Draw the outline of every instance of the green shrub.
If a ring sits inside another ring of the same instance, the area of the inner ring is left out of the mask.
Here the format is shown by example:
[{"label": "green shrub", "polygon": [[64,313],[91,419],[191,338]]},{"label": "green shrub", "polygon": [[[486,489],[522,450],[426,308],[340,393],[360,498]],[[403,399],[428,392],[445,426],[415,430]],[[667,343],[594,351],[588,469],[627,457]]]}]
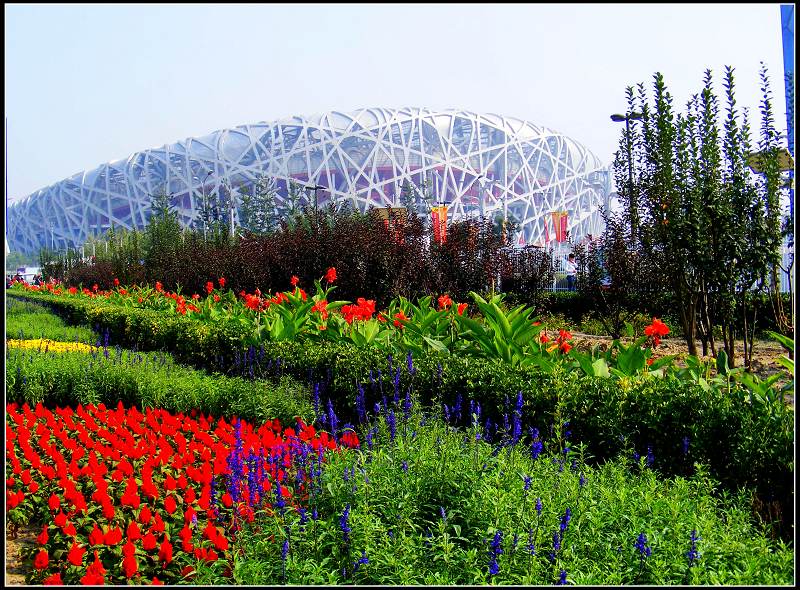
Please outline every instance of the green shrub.
[{"label": "green shrub", "polygon": [[65,342],[75,342],[92,343],[96,342],[97,337],[91,330],[78,326],[67,326],[63,320],[52,313],[51,309],[45,305],[12,297],[8,297],[6,308],[6,339],[50,339]]},{"label": "green shrub", "polygon": [[32,405],[41,402],[51,407],[93,403],[116,405],[119,401],[128,406],[165,408],[171,412],[189,412],[192,408],[214,416],[237,416],[259,424],[274,417],[291,423],[296,415],[310,421],[312,414],[307,387],[285,376],[278,384],[219,375],[210,375],[175,364],[168,355],[161,353],[135,353],[117,348],[93,353],[46,353],[15,348],[8,351],[6,363],[7,401],[27,402]]}]

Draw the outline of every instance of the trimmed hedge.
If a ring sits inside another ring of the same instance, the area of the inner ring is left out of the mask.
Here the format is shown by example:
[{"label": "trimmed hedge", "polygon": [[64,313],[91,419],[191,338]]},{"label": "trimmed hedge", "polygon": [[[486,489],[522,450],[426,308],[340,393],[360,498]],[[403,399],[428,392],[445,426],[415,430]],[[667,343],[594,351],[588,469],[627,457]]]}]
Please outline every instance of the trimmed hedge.
[{"label": "trimmed hedge", "polygon": [[109,406],[122,402],[127,406],[164,408],[170,411],[187,413],[193,409],[215,416],[237,416],[257,424],[278,417],[283,423],[293,423],[295,415],[310,421],[313,417],[307,386],[287,376],[275,384],[258,380],[212,375],[174,364],[168,356],[157,353],[143,354],[117,348],[91,353],[45,353],[34,350],[10,348],[6,360],[6,400],[34,405],[40,402],[49,406],[104,403]]}]

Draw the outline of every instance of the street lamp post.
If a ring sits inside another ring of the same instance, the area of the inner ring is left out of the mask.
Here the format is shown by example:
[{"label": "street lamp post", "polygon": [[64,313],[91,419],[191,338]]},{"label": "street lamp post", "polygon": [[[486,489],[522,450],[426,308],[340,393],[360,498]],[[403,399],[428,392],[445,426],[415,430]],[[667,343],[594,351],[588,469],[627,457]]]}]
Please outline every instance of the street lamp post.
[{"label": "street lamp post", "polygon": [[315,211],[318,211],[318,197],[317,190],[325,190],[328,188],[316,183],[313,185],[308,185],[303,188],[314,190],[315,204]]},{"label": "street lamp post", "polygon": [[624,115],[616,114],[612,114],[610,118],[615,122],[620,122],[624,121],[626,126],[626,144],[628,164],[629,201],[630,205],[631,229],[632,238],[636,235],[638,228],[638,205],[637,200],[634,194],[632,162],[632,152],[630,128],[630,120],[642,120],[642,113],[630,112]]},{"label": "street lamp post", "polygon": [[205,192],[205,184],[208,178],[214,171],[209,171],[205,177],[202,182],[201,187],[202,194],[203,198],[203,219],[204,241],[208,240],[207,239],[207,231],[208,211],[208,207],[207,200]]}]

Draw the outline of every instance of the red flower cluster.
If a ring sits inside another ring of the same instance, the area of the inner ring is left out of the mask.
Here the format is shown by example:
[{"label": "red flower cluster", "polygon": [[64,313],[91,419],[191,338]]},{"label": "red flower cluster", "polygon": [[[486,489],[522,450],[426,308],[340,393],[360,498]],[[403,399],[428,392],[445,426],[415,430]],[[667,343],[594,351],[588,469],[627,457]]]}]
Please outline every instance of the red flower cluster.
[{"label": "red flower cluster", "polygon": [[[27,509],[40,504],[49,515],[32,553],[34,568],[30,579],[37,584],[94,584],[150,581],[156,572],[164,580],[179,581],[182,569],[198,560],[229,559],[229,535],[216,526],[212,480],[216,483],[218,510],[250,521],[268,498],[273,482],[280,482],[290,505],[308,497],[302,482],[291,474],[301,449],[321,455],[337,447],[332,437],[298,421],[297,428],[283,428],[276,419],[256,429],[244,422],[235,423],[198,416],[172,415],[163,410],[124,408],[121,403],[113,410],[101,405],[51,410],[13,404],[7,405],[7,512],[25,504]],[[229,457],[236,453],[273,457],[273,461],[260,467],[255,490],[248,483],[247,465],[239,475],[242,479],[231,488]],[[347,432],[342,438],[343,447],[358,447],[357,436]]]},{"label": "red flower cluster", "polygon": [[375,300],[367,300],[362,297],[357,299],[357,303],[343,306],[342,305],[341,312],[346,322],[351,325],[355,319],[365,321],[371,319],[371,318],[375,311]]},{"label": "red flower cluster", "polygon": [[670,331],[668,327],[662,321],[654,317],[652,323],[645,328],[644,332],[646,336],[652,338],[654,347],[657,347],[660,343],[662,337],[667,335]]}]

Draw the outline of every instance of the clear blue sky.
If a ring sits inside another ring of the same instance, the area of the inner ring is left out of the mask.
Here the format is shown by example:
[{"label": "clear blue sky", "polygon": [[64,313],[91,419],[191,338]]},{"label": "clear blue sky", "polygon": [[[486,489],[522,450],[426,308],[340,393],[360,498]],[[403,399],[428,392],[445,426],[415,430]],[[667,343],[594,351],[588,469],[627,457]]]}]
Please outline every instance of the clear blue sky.
[{"label": "clear blue sky", "polygon": [[690,94],[700,89],[704,70],[710,67],[719,81],[725,64],[736,68],[738,105],[749,107],[756,131],[759,98],[759,60],[769,67],[777,123],[785,129],[780,4],[635,5],[625,4],[484,4],[130,5],[5,5],[5,110],[8,126],[8,193],[12,201],[73,174],[139,151],[236,125],[333,110],[351,110],[367,106],[457,108],[517,117],[568,134],[608,163],[616,150],[621,125],[610,121],[609,114],[625,110],[624,89],[641,81],[650,85],[654,71],[662,71],[681,111]]}]

